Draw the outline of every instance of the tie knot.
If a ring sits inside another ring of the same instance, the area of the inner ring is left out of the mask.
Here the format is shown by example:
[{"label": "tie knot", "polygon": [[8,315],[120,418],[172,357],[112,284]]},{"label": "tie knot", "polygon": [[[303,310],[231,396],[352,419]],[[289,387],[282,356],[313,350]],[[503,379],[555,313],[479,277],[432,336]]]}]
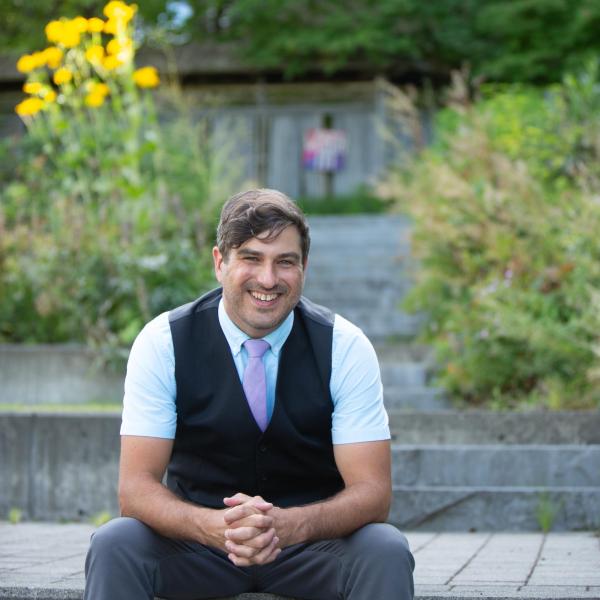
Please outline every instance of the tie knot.
[{"label": "tie knot", "polygon": [[264,340],[260,339],[248,339],[243,344],[247,351],[250,358],[259,358],[263,356],[266,351],[270,348],[270,344]]}]

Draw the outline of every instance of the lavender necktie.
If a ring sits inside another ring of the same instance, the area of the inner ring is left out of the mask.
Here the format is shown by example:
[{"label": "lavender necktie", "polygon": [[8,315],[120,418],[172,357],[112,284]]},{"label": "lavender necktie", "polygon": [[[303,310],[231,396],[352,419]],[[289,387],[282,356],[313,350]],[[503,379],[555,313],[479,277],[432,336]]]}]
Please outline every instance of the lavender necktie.
[{"label": "lavender necktie", "polygon": [[266,379],[265,368],[262,360],[262,356],[270,347],[269,343],[261,339],[250,339],[244,342],[244,346],[248,353],[248,362],[244,372],[243,381],[243,388],[251,411],[258,425],[263,432],[267,428],[266,386]]}]

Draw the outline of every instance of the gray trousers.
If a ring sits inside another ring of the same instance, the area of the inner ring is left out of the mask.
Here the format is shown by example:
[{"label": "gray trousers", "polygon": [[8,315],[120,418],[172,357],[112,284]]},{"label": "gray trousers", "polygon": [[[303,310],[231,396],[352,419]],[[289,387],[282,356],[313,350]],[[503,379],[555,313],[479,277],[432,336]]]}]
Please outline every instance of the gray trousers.
[{"label": "gray trousers", "polygon": [[388,524],[369,524],[345,538],[293,545],[282,550],[276,560],[266,565],[236,568],[228,559],[223,551],[197,543],[170,539],[159,535],[146,525],[133,518],[118,518],[104,525],[93,534],[86,562],[86,577],[85,600],[152,600],[155,596],[175,600],[194,600],[232,596],[246,592],[263,592],[307,600],[411,600],[414,594],[413,579],[414,560],[405,537],[394,527]]}]

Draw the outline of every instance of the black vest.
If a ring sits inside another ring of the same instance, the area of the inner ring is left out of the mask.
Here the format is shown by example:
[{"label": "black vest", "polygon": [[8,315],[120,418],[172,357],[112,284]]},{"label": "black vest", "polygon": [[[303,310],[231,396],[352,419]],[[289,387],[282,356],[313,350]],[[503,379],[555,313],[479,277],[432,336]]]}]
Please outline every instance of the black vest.
[{"label": "black vest", "polygon": [[167,485],[177,496],[207,507],[223,508],[223,497],[239,492],[261,496],[281,507],[300,505],[320,500],[335,494],[343,488],[343,482],[334,462],[331,432],[333,405],[329,389],[333,325],[333,313],[302,298],[295,309],[293,327],[280,353],[273,415],[265,433],[261,432],[250,411],[227,341],[218,321],[218,306],[222,290],[217,289],[188,304],[171,311],[169,319],[174,348],[176,385],[177,429],[167,476]]}]

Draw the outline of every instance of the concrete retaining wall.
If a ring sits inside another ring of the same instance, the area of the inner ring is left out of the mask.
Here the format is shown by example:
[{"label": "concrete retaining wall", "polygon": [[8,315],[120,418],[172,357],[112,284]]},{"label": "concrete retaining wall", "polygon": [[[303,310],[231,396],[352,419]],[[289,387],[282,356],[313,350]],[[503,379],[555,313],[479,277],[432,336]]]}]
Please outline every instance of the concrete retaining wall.
[{"label": "concrete retaining wall", "polygon": [[[600,447],[586,440],[581,446],[557,445],[517,446],[509,443],[490,446],[472,445],[397,445],[393,447],[394,482],[395,486],[391,521],[403,527],[455,530],[476,529],[535,529],[539,527],[537,513],[545,501],[556,512],[555,525],[556,529],[600,528],[600,490],[597,465]],[[118,513],[117,494],[120,414],[104,414],[42,414],[32,411],[28,413],[0,413],[0,518],[6,517],[11,507],[22,510],[25,518],[45,520],[86,520],[101,512]],[[577,413],[553,413],[553,420],[568,428],[570,420],[582,424]],[[500,418],[496,413],[477,413],[475,417],[483,424]],[[540,414],[538,426],[551,424],[547,414]],[[405,414],[405,427],[409,427],[411,419],[420,419],[418,414]],[[470,430],[466,416],[463,422],[466,431]],[[587,416],[595,419],[596,412]]]},{"label": "concrete retaining wall", "polygon": [[20,509],[26,519],[60,520],[87,519],[103,511],[116,515],[118,511],[117,498],[120,417],[116,414],[53,415],[0,413],[0,517],[6,517],[11,507]]},{"label": "concrete retaining wall", "polygon": [[112,372],[99,366],[98,356],[85,347],[73,344],[38,345],[0,344],[0,403],[39,404],[59,403],[76,404],[91,402],[122,402],[124,376],[122,368],[119,372]]}]

